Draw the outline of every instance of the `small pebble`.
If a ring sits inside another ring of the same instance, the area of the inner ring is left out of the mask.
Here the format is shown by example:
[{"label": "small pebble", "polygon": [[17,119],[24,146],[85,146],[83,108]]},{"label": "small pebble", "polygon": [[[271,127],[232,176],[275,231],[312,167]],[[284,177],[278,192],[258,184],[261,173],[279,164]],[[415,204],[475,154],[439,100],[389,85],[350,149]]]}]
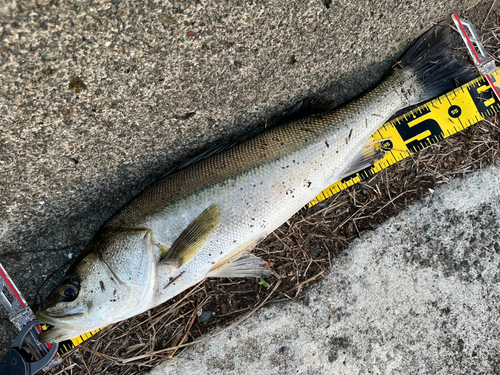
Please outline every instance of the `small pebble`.
[{"label": "small pebble", "polygon": [[207,321],[211,318],[212,314],[212,312],[208,311],[204,311],[199,318],[200,323],[203,323]]}]

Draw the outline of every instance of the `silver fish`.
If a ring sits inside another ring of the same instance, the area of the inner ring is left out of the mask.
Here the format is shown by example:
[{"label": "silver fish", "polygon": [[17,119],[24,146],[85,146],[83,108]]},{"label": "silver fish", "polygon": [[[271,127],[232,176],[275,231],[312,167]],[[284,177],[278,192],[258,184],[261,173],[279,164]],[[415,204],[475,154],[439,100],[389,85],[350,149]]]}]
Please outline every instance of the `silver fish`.
[{"label": "silver fish", "polygon": [[272,128],[229,149],[168,175],[144,190],[105,223],[75,262],[38,312],[38,318],[54,327],[40,336],[45,343],[61,341],[136,315],[168,300],[207,277],[258,277],[271,272],[264,261],[248,253],[251,249],[323,190],[343,177],[372,164],[380,155],[380,150],[368,141],[372,134],[398,110],[429,99],[455,88],[455,78],[464,83],[474,77],[469,66],[448,58],[449,28],[437,27],[428,32],[407,51],[400,64],[403,68],[394,70],[389,77],[372,90],[341,108]]}]

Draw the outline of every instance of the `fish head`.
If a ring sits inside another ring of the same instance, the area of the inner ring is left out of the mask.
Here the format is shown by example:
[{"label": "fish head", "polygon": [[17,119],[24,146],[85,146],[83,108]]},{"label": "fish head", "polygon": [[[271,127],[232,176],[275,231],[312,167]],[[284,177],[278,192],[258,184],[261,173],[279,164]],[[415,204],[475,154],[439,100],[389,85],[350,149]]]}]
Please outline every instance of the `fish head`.
[{"label": "fish head", "polygon": [[152,238],[152,231],[148,229],[135,229],[120,232],[92,241],[71,267],[37,312],[38,319],[54,327],[40,334],[40,342],[58,342],[76,337],[83,334],[135,315],[145,310],[152,297],[156,280],[156,247]]}]

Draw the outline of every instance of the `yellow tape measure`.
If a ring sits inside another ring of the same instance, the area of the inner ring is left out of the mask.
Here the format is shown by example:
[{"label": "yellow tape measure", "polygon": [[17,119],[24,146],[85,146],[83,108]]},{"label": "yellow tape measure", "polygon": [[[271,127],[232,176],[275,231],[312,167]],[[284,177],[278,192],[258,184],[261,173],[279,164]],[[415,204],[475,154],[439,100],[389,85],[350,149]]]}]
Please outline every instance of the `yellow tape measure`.
[{"label": "yellow tape measure", "polygon": [[[387,151],[386,156],[371,166],[332,185],[323,191],[307,205],[303,208],[308,208],[353,185],[370,177],[393,164],[478,122],[500,111],[500,104],[496,99],[486,78],[482,76],[452,91],[420,106],[385,124],[372,136],[373,140],[381,143],[381,148]],[[497,89],[500,89],[500,67],[488,75],[490,79]]]},{"label": "yellow tape measure", "polygon": [[[415,153],[492,115],[500,110],[500,104],[495,98],[486,78],[482,76],[477,79],[468,83],[401,116],[383,125],[372,137],[375,142],[381,142],[381,147],[387,151],[386,156],[370,167],[353,175],[349,176],[327,188],[309,203],[305,208],[311,207],[333,195],[357,183],[370,177],[391,165]],[[58,354],[61,356],[102,330],[99,329],[60,343]],[[500,82],[500,68],[489,74],[490,79],[499,90],[500,88],[495,82]]]},{"label": "yellow tape measure", "polygon": [[[67,340],[65,340],[59,343],[59,349],[58,347],[57,355],[61,356],[93,336],[94,335],[102,330],[105,327],[98,329],[84,334],[74,338]],[[46,330],[49,329],[46,325],[41,325],[42,330]]]}]

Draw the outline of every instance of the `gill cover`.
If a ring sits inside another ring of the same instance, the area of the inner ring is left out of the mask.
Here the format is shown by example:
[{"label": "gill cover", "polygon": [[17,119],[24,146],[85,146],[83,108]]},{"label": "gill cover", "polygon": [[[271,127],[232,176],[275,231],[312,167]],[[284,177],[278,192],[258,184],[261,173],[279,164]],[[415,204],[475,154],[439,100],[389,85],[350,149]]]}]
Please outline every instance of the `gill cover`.
[{"label": "gill cover", "polygon": [[44,342],[57,342],[75,337],[88,331],[96,329],[137,314],[146,308],[152,296],[156,279],[156,253],[152,231],[147,228],[136,228],[101,236],[88,245],[82,258],[77,260],[37,313],[39,319],[54,327],[42,334],[39,339]]}]

